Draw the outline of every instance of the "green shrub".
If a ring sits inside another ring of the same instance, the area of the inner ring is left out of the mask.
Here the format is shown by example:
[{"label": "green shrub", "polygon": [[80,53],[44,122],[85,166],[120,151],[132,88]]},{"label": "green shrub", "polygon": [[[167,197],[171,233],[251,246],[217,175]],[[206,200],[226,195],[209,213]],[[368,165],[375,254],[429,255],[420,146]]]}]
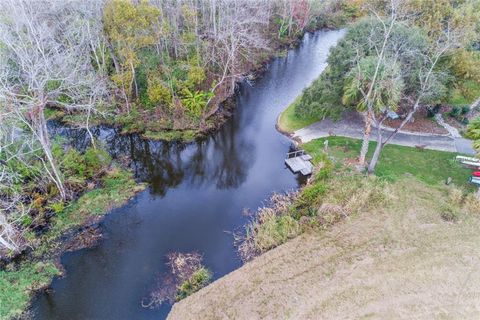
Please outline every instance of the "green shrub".
[{"label": "green shrub", "polygon": [[63,157],[62,165],[63,171],[66,176],[71,176],[84,177],[86,169],[84,158],[77,149],[72,148],[67,151]]},{"label": "green shrub", "polygon": [[33,218],[29,215],[26,215],[22,216],[21,224],[25,227],[30,227],[33,222]]},{"label": "green shrub", "polygon": [[172,102],[172,97],[169,88],[164,85],[158,78],[154,77],[150,77],[148,80],[148,86],[147,90],[148,102],[154,105],[158,105],[159,104],[165,106],[170,106]]},{"label": "green shrub", "polygon": [[311,185],[304,187],[304,188],[301,192],[300,199],[299,197],[299,202],[303,204],[315,206],[320,200],[319,198],[325,194],[328,190],[328,188],[326,184],[319,182],[318,182]]},{"label": "green shrub", "polygon": [[85,151],[84,158],[86,169],[86,178],[92,178],[97,172],[106,167],[110,164],[112,160],[108,152],[102,148],[96,148],[90,147]]},{"label": "green shrub", "polygon": [[189,69],[187,77],[187,86],[188,86],[193,89],[200,85],[204,82],[206,78],[205,71],[204,69],[198,66],[191,66]]},{"label": "green shrub", "polygon": [[261,223],[258,223],[254,226],[255,230],[254,243],[255,247],[258,252],[264,252],[285,242],[289,239],[293,238],[299,234],[301,230],[298,221],[289,215],[277,216],[266,211],[259,214],[262,216],[260,217]]},{"label": "green shrub", "polygon": [[176,299],[177,301],[181,300],[198,291],[210,283],[212,278],[212,274],[209,270],[204,267],[201,267],[192,274],[189,279],[183,282],[178,286],[177,291]]},{"label": "green shrub", "polygon": [[65,208],[65,206],[63,202],[59,201],[60,202],[57,202],[50,204],[49,209],[50,209],[56,214],[62,213]]}]

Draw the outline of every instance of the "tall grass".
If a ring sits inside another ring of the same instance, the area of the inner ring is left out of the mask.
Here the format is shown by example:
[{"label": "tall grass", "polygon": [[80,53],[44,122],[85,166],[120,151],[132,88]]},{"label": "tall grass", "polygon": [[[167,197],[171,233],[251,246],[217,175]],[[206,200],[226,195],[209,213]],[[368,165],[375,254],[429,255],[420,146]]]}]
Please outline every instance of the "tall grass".
[{"label": "tall grass", "polygon": [[271,197],[269,206],[259,208],[254,214],[252,219],[246,226],[245,234],[241,236],[236,235],[239,253],[243,260],[247,261],[297,236],[306,230],[323,228],[351,215],[372,209],[386,204],[390,198],[388,184],[375,177],[366,177],[360,174],[346,171],[340,168],[333,176],[332,172],[333,168],[326,160],[320,165],[321,168],[305,187],[299,192],[280,195],[276,194]]}]

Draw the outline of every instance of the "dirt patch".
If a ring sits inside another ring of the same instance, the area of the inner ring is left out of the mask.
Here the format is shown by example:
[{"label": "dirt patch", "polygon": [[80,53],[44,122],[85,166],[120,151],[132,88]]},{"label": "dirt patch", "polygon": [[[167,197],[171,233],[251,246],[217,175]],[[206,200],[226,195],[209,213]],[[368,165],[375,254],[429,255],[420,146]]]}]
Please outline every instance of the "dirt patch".
[{"label": "dirt patch", "polygon": [[174,306],[168,319],[357,319],[361,318],[378,319],[430,319],[435,318],[478,319],[480,315],[480,238],[480,217],[474,214],[464,215],[455,223],[444,221],[438,213],[447,196],[444,187],[428,187],[409,179],[396,184],[396,198],[393,204],[383,209],[351,217],[324,232],[304,234],[259,257]]},{"label": "dirt patch", "polygon": [[[404,126],[402,130],[412,132],[418,133],[439,134],[448,134],[448,131],[437,123],[432,117],[428,117],[426,109],[420,109],[415,115],[412,121],[408,123]],[[388,127],[394,128],[398,128],[403,120],[404,119],[398,119],[394,120],[390,119],[384,120],[384,125]]]},{"label": "dirt patch", "polygon": [[467,127],[468,126],[460,122],[454,118],[449,116],[448,114],[444,114],[443,117],[444,121],[451,126],[455,128],[460,132],[462,132],[466,130]]},{"label": "dirt patch", "polygon": [[75,235],[66,245],[65,251],[75,251],[86,248],[90,248],[96,246],[103,237],[98,225],[92,225],[84,228]]}]

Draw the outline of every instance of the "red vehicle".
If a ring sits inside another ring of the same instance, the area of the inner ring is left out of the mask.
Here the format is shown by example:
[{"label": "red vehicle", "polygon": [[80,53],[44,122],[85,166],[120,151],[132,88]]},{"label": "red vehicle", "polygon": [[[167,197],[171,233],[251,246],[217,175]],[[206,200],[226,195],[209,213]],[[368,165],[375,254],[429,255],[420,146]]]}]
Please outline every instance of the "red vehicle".
[{"label": "red vehicle", "polygon": [[472,175],[472,176],[476,177],[480,177],[480,171],[475,171],[477,172],[473,172]]}]

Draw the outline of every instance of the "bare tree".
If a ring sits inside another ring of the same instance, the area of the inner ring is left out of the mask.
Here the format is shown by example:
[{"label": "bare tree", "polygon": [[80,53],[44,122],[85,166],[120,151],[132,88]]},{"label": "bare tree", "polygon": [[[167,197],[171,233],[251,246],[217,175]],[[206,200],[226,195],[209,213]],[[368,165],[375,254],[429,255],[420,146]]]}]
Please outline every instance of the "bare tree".
[{"label": "bare tree", "polygon": [[[222,71],[216,84],[212,89],[212,94],[221,86],[226,85],[230,94],[234,91],[235,84],[245,71],[241,69],[241,65],[256,55],[255,53],[261,50],[269,51],[269,42],[261,33],[262,29],[268,25],[269,18],[271,14],[271,3],[267,1],[248,2],[240,1],[217,0],[220,14],[218,24],[215,25],[215,30],[210,34],[212,55],[210,62],[217,65]],[[216,112],[216,107],[208,111],[207,117]]]},{"label": "bare tree", "polygon": [[40,2],[24,0],[20,1],[6,0],[1,2],[0,41],[5,48],[2,52],[7,67],[2,69],[4,74],[0,77],[0,96],[3,103],[8,105],[17,118],[28,130],[40,145],[45,157],[44,168],[47,175],[56,185],[62,198],[66,200],[67,194],[57,162],[52,153],[45,115],[45,108],[49,106],[60,108],[70,111],[85,111],[89,113],[103,94],[103,80],[99,79],[92,65],[90,56],[92,42],[90,24],[69,4],[75,4],[56,0],[51,0]]},{"label": "bare tree", "polygon": [[[397,59],[403,59],[407,56],[415,57],[416,64],[415,69],[411,69],[412,67],[410,63],[402,63],[402,69],[404,73],[415,72],[414,77],[408,77],[411,79],[417,79],[411,89],[403,95],[403,104],[408,111],[404,119],[396,129],[385,136],[382,129],[382,123],[387,117],[387,109],[375,119],[377,130],[377,145],[368,168],[368,172],[373,172],[380,156],[381,152],[385,146],[406,124],[410,122],[420,106],[433,100],[433,98],[439,95],[441,84],[441,80],[445,75],[443,71],[438,69],[439,62],[443,58],[466,44],[470,40],[473,25],[468,23],[463,24],[456,20],[455,14],[450,17],[446,17],[442,20],[437,32],[429,34],[430,44],[427,50],[420,50],[406,46],[399,42],[397,37],[391,44],[392,49],[390,54]],[[403,15],[402,23],[411,24],[411,16],[406,11]]]},{"label": "bare tree", "polygon": [[[420,66],[416,66],[415,72],[418,74],[415,89],[405,94],[403,98],[407,107],[408,111],[406,116],[399,126],[385,137],[382,128],[382,123],[387,117],[387,111],[383,112],[379,117],[374,119],[376,124],[377,136],[377,145],[368,168],[370,174],[374,171],[380,155],[385,145],[403,129],[405,125],[411,121],[421,105],[430,101],[438,94],[440,81],[439,80],[442,76],[442,71],[437,69],[439,62],[444,57],[463,45],[468,41],[468,35],[470,31],[468,26],[454,24],[446,18],[445,25],[431,43],[427,51],[413,50],[409,52],[409,48],[402,48],[402,52],[393,52],[399,54],[408,54],[415,58],[416,62],[421,61]],[[404,72],[413,71],[408,68],[408,64],[402,64]],[[402,44],[396,44],[396,47],[402,47]]]},{"label": "bare tree", "polygon": [[[385,62],[385,57],[389,41],[398,16],[397,11],[399,3],[399,0],[391,0],[390,5],[390,13],[387,19],[382,18],[374,9],[370,8],[370,10],[375,16],[381,24],[382,28],[381,42],[379,43],[374,39],[367,39],[369,45],[372,44],[377,57],[376,61],[375,70],[366,91],[360,90],[364,101],[363,105],[366,107],[365,126],[359,159],[359,164],[363,166],[365,165],[366,156],[368,149],[372,127],[372,123],[375,116],[375,97],[378,97],[376,90],[379,72]],[[357,56],[356,64],[359,64],[361,57]],[[376,37],[379,35],[372,32],[372,37]]]}]

